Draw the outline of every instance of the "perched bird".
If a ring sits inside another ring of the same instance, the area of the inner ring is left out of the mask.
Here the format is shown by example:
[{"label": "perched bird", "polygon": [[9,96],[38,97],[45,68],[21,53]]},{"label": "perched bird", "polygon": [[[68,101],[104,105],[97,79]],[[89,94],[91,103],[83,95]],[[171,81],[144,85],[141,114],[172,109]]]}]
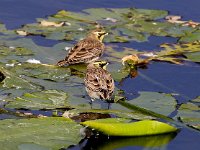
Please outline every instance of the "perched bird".
[{"label": "perched bird", "polygon": [[114,87],[115,87],[113,78],[112,78],[110,73],[106,70],[106,65],[107,67],[108,63],[104,61],[98,61],[96,62],[90,63],[87,67],[85,81],[84,79],[85,84],[85,87],[88,94],[91,98],[93,102],[94,99],[108,100],[111,100],[112,95],[114,91]]},{"label": "perched bird", "polygon": [[68,54],[67,55],[64,60],[59,61],[57,64],[58,66],[62,66],[67,65],[81,63],[88,63],[93,62],[99,59],[99,57],[103,54],[104,50],[104,45],[102,42],[103,39],[105,35],[109,34],[107,33],[102,29],[95,29],[97,30],[92,30],[87,36],[86,38],[80,41],[76,44],[70,49]]}]

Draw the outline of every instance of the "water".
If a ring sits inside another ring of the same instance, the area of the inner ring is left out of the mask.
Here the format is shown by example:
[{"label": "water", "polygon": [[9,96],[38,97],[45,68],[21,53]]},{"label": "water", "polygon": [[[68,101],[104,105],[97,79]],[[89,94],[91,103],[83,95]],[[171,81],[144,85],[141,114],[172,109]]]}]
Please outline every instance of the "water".
[{"label": "water", "polygon": [[[36,18],[43,18],[47,16],[53,14],[62,9],[73,11],[80,11],[84,9],[97,7],[112,8],[134,7],[139,8],[168,10],[170,15],[181,15],[184,20],[189,20],[200,21],[200,10],[199,12],[200,1],[198,0],[158,0],[137,0],[84,0],[44,0],[1,0],[0,5],[0,22],[4,23],[8,29],[14,29],[18,28],[24,24],[36,22]],[[139,70],[139,76],[134,79],[128,78],[123,81],[123,84],[120,88],[126,92],[126,96],[130,99],[137,95],[139,91],[151,91],[169,93],[178,93],[177,97],[178,103],[184,103],[191,99],[193,99],[198,96],[200,92],[199,88],[200,82],[200,64],[190,63],[183,66],[178,66],[173,64],[152,62],[148,67],[148,69],[143,69]],[[200,146],[199,142],[200,136],[199,132],[189,130],[184,127],[174,138],[169,144],[161,147],[151,148],[145,148],[141,146],[125,144],[123,147],[116,147],[117,150],[128,150],[133,149],[137,150],[144,149],[171,149],[176,150],[183,149],[181,150],[191,149],[197,150]],[[118,47],[131,47],[140,50],[157,50],[159,49],[158,45],[168,42],[169,43],[174,43],[178,40],[176,38],[151,36],[148,42],[142,42],[120,43]],[[48,40],[42,37],[28,37],[33,39],[36,44],[48,47],[50,47],[58,43],[58,41]],[[115,143],[115,141],[109,140],[110,144]],[[81,149],[77,146],[71,149]],[[5,115],[1,119],[10,117]]]}]

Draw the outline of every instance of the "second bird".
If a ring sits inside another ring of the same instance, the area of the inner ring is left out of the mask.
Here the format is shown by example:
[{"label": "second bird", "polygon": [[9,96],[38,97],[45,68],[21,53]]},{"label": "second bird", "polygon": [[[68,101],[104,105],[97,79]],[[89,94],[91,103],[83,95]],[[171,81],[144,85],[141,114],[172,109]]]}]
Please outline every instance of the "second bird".
[{"label": "second bird", "polygon": [[108,34],[104,30],[100,29],[95,29],[97,30],[92,30],[87,36],[86,38],[80,41],[72,47],[69,51],[69,52],[65,58],[65,59],[58,62],[57,65],[60,66],[75,64],[82,63],[88,63],[93,62],[99,59],[100,55],[101,57],[104,51],[104,45],[102,41],[103,41],[104,36]]},{"label": "second bird", "polygon": [[91,98],[93,100],[97,99],[106,100],[111,100],[114,90],[115,87],[114,82],[114,81],[111,75],[106,69],[106,67],[108,63],[104,61],[99,61],[91,63],[87,66],[85,81],[84,79],[85,85],[85,87],[88,94]]}]

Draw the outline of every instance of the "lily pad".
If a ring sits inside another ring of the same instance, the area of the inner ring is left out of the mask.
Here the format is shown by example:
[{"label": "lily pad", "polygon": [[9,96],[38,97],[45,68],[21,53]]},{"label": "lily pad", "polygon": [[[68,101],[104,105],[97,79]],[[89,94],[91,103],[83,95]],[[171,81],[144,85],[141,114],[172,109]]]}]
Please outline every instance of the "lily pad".
[{"label": "lily pad", "polygon": [[24,89],[28,89],[37,90],[41,88],[40,86],[30,82],[28,80],[21,78],[23,77],[17,76],[13,73],[9,71],[2,67],[1,66],[0,71],[7,77],[3,80],[2,84],[3,82],[2,86],[8,88]]},{"label": "lily pad", "polygon": [[[187,60],[183,57],[177,58],[173,56],[184,56],[185,54],[186,58],[188,54],[188,60],[192,61],[198,59],[198,52],[200,52],[200,43],[198,42],[192,42],[194,43],[179,44],[175,44],[171,45],[167,44],[162,44],[161,47],[165,49],[161,51],[156,53],[158,55],[152,59],[158,60],[162,60],[168,61],[174,63],[178,63],[183,60]],[[195,55],[196,53],[197,57]]]},{"label": "lily pad", "polygon": [[[118,106],[118,109],[117,106],[115,106],[113,107],[113,105],[120,105],[118,104],[113,104],[112,103],[112,108],[108,109],[109,110],[101,109],[75,109],[67,111],[63,114],[63,117],[69,118],[73,118],[77,116],[77,117],[81,114],[93,113],[94,114],[107,114],[113,116],[121,117],[129,119],[135,119],[140,120],[151,119],[155,119],[154,117],[146,115],[144,115],[140,113],[132,111],[128,111],[128,110]],[[89,119],[91,119],[90,117]]]},{"label": "lily pad", "polygon": [[18,97],[13,100],[8,100],[11,102],[5,106],[8,108],[18,108],[35,109],[50,109],[61,108],[65,108],[70,107],[67,100],[68,96],[65,92],[53,90],[46,90],[48,91],[43,91],[31,93],[25,93],[22,97]]},{"label": "lily pad", "polygon": [[[113,9],[97,8],[92,8],[90,9],[86,9],[79,13],[77,12],[73,12],[62,10],[53,15],[48,17],[45,20],[41,18],[37,19],[37,23],[29,24],[25,25],[21,28],[16,31],[23,31],[29,35],[41,35],[47,37],[45,38],[60,40],[79,40],[85,36],[86,32],[84,32],[95,28],[95,25],[101,25],[111,34],[105,38],[105,42],[128,42],[133,40],[140,41],[146,41],[150,35],[165,36],[180,37],[184,36],[189,33],[195,30],[190,27],[184,27],[180,25],[164,22],[157,21],[157,20],[165,17],[168,13],[167,11],[157,10],[151,10],[128,8]],[[55,25],[53,26],[44,26],[40,23],[45,21]]]},{"label": "lily pad", "polygon": [[67,148],[68,146],[78,144],[78,143],[81,139],[80,134],[79,136],[79,131],[82,127],[80,125],[74,122],[69,119],[61,118],[50,117],[46,118],[24,119],[12,119],[2,120],[0,123],[0,129],[1,127],[0,134],[2,135],[0,139],[0,145],[2,145],[2,150],[14,149],[21,150],[26,148],[30,149],[35,148],[45,150],[55,150],[63,148]]},{"label": "lily pad", "polygon": [[189,53],[184,54],[187,58],[189,60],[195,62],[200,62],[200,50],[199,52]]},{"label": "lily pad", "polygon": [[[133,55],[140,56],[145,56],[145,54],[147,58],[145,59],[139,59],[138,64],[141,62],[148,63],[148,62],[153,60],[156,61],[163,61],[178,64],[182,64],[183,61],[190,61],[199,62],[199,55],[198,57],[200,50],[200,43],[198,42],[192,42],[194,43],[176,44],[168,44],[166,43],[159,46],[163,49],[161,51],[155,52],[144,52],[142,53],[135,50],[132,50],[132,57]],[[127,57],[129,57],[129,55],[124,56]],[[132,65],[135,65],[133,62]]]},{"label": "lily pad", "polygon": [[33,52],[29,49],[22,47],[15,47],[9,46],[11,47],[5,46],[0,45],[0,62],[4,63],[8,63],[9,61],[7,60],[12,60],[13,62],[13,59],[22,59],[19,57],[26,56],[32,56],[33,54]]},{"label": "lily pad", "polygon": [[159,114],[165,115],[167,116],[172,113],[175,109],[176,104],[176,100],[169,94],[153,92],[139,92],[140,96],[134,99],[129,101],[129,103],[133,104],[146,109],[149,110],[153,111]]},{"label": "lily pad", "polygon": [[109,119],[103,119],[88,121],[83,122],[82,124],[91,128],[93,128],[105,134],[112,136],[143,136],[152,135],[163,134],[172,132],[176,132],[178,129],[170,125],[158,121],[150,120],[146,120],[129,123],[127,123],[127,120],[122,122],[121,119],[119,122],[118,118],[113,118]]},{"label": "lily pad", "polygon": [[199,29],[195,31],[190,33],[185,36],[181,38],[180,38],[179,42],[185,42],[192,43],[190,42],[200,41],[200,30]]},{"label": "lily pad", "polygon": [[176,117],[178,118],[186,124],[200,130],[200,112],[199,114],[200,110],[200,96],[195,99],[185,104],[182,104],[180,108],[178,109],[178,113]]},{"label": "lily pad", "polygon": [[63,68],[49,65],[39,64],[24,63],[22,64],[15,65],[15,67],[7,68],[11,71],[14,72],[18,75],[23,75],[40,79],[42,79],[54,81],[64,81],[68,79],[70,75],[70,71],[69,68]]},{"label": "lily pad", "polygon": [[10,47],[0,46],[0,49],[1,53],[0,54],[5,56],[12,55],[22,56],[33,55],[32,51],[29,49],[21,47]]}]

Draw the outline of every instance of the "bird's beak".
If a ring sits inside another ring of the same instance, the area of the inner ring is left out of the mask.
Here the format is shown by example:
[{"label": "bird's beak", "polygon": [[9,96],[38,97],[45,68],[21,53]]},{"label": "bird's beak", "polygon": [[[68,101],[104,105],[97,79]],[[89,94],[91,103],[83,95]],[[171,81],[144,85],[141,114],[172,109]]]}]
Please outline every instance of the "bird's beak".
[{"label": "bird's beak", "polygon": [[107,32],[103,32],[99,34],[106,36],[104,35],[108,35],[108,33]]}]

